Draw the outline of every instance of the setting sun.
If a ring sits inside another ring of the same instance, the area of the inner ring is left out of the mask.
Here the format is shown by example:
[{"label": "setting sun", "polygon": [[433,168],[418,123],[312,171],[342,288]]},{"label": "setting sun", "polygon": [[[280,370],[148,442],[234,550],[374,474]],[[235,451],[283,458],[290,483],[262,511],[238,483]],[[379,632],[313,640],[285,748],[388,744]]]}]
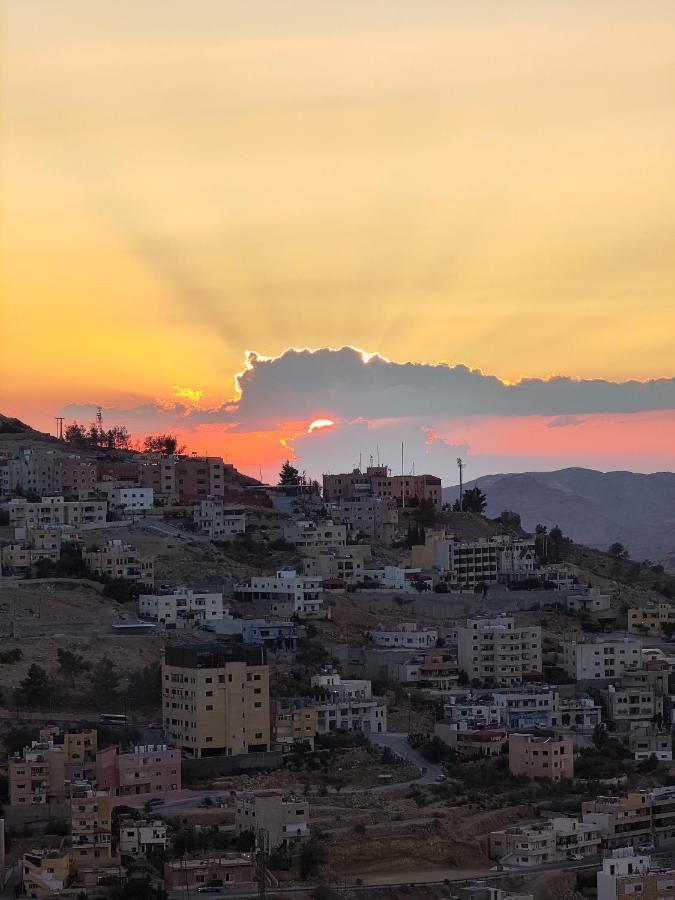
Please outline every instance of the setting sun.
[{"label": "setting sun", "polygon": [[333,420],[323,418],[321,419],[317,419],[310,423],[307,430],[307,433],[310,434],[315,430],[324,429],[332,426],[335,424]]}]

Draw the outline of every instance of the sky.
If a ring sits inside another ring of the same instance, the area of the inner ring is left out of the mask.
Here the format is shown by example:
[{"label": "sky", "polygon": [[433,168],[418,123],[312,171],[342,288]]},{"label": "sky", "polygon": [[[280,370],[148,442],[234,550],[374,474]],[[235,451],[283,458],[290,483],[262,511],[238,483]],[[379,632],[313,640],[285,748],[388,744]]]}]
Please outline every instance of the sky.
[{"label": "sky", "polygon": [[[475,0],[227,0],[116,0],[6,0],[2,9],[0,131],[0,411],[53,431],[55,414],[88,422],[98,404],[107,423],[124,422],[137,434],[171,428],[198,452],[222,453],[246,472],[271,478],[287,455],[312,474],[348,468],[378,455],[398,472],[403,441],[405,470],[431,470],[454,482],[457,454],[467,459],[467,475],[576,465],[649,471],[672,469],[675,440],[675,5],[659,0]],[[334,423],[307,431],[316,418]]]}]

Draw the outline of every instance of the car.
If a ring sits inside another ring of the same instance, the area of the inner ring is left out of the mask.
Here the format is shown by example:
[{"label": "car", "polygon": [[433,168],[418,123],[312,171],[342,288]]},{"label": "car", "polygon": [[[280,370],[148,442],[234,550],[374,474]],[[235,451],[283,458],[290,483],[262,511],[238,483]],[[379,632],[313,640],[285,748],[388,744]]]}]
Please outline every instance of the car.
[{"label": "car", "polygon": [[442,773],[441,773],[436,776],[436,781],[439,782],[443,782],[447,780],[447,775]]},{"label": "car", "polygon": [[639,850],[643,852],[652,852],[656,850],[656,848],[654,844],[650,843],[648,844],[640,845]]},{"label": "car", "polygon": [[569,859],[573,861],[581,861],[585,859],[584,855],[579,853],[575,853],[570,856]]},{"label": "car", "polygon": [[153,806],[151,807],[157,806],[164,805],[166,801],[162,798],[152,798],[145,802],[147,806]]},{"label": "car", "polygon": [[214,885],[206,884],[201,886],[197,887],[197,893],[216,893],[222,891],[222,885]]}]

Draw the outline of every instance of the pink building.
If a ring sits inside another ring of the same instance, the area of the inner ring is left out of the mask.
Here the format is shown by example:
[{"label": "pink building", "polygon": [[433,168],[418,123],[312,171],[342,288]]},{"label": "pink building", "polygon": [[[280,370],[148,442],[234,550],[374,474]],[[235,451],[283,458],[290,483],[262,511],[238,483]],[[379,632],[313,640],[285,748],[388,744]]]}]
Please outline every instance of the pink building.
[{"label": "pink building", "polygon": [[557,782],[564,778],[574,778],[574,749],[571,737],[541,737],[529,734],[510,733],[509,738],[509,768],[513,775],[524,774],[532,778],[541,778]]},{"label": "pink building", "polygon": [[222,457],[171,457],[145,458],[130,462],[119,462],[101,461],[98,466],[98,478],[130,479],[144,487],[152,487],[156,496],[168,498],[172,502],[193,502],[212,496],[224,497],[226,483],[231,484],[234,470],[232,465],[224,462]]},{"label": "pink building", "polygon": [[254,860],[250,855],[231,853],[227,853],[216,857],[175,860],[164,864],[164,874],[165,886],[168,891],[205,888],[221,888],[239,884],[252,884],[255,878]]},{"label": "pink building", "polygon": [[168,799],[173,794],[181,790],[181,758],[179,750],[162,745],[141,745],[128,752],[120,752],[119,746],[112,746],[98,752],[96,756],[96,780],[99,789],[109,790],[111,797],[125,797],[146,795],[150,798]]}]

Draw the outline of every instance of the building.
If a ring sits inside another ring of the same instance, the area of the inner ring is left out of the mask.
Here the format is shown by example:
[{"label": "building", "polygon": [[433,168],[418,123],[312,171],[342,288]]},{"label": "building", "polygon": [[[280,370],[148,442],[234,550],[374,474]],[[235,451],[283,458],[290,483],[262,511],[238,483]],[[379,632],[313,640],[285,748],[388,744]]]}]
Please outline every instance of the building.
[{"label": "building", "polygon": [[16,807],[42,805],[61,802],[65,799],[67,793],[66,782],[66,759],[62,748],[54,745],[52,740],[41,742],[33,742],[30,747],[25,747],[22,753],[8,758],[9,793],[10,805]]},{"label": "building", "polygon": [[421,626],[416,623],[402,623],[392,629],[379,625],[368,632],[368,637],[379,647],[401,647],[407,649],[423,649],[436,646],[438,639],[438,633],[437,629]]},{"label": "building", "polygon": [[41,898],[59,895],[68,885],[70,874],[70,853],[66,848],[50,850],[38,849],[26,852],[21,858],[20,862],[22,895],[34,898]]},{"label": "building", "polygon": [[602,860],[602,870],[597,873],[597,900],[621,900],[638,897],[647,900],[671,900],[675,895],[675,869],[654,867],[648,854],[635,854],[633,847],[613,850],[612,855]]},{"label": "building", "polygon": [[383,732],[387,730],[387,707],[372,697],[372,689],[371,682],[367,680],[344,680],[335,671],[312,676],[311,685],[321,691],[323,699],[316,702],[317,718],[317,733],[325,734],[335,730],[360,731],[366,734]]},{"label": "building", "polygon": [[[169,456],[158,458],[146,458],[138,461],[137,474],[134,478],[138,484],[152,488],[156,497],[161,498],[170,503],[196,502],[213,497],[224,497],[227,484],[232,483],[234,476],[234,466],[223,461],[222,457],[205,457]],[[118,471],[112,463],[98,467],[100,477],[106,474],[111,477],[116,477]]]},{"label": "building", "polygon": [[43,496],[40,500],[30,501],[25,498],[13,498],[4,507],[8,513],[10,526],[16,528],[33,528],[48,529],[61,528],[65,523],[65,501],[62,495]]},{"label": "building", "polygon": [[513,775],[523,774],[533,778],[545,779],[557,783],[564,778],[572,778],[574,774],[573,743],[571,737],[541,737],[528,734],[511,733],[509,737],[509,769]]},{"label": "building", "polygon": [[495,584],[501,580],[514,580],[531,577],[535,568],[535,554],[533,540],[515,540],[507,536],[480,539],[475,541],[460,541],[442,531],[431,531],[426,534],[425,544],[411,547],[411,565],[426,568],[431,568],[442,574],[449,586],[455,589],[473,589],[479,584]]},{"label": "building", "polygon": [[284,567],[276,572],[275,576],[252,577],[249,582],[235,586],[235,598],[242,600],[261,600],[268,601],[268,614],[288,619],[294,615],[312,617],[321,616],[323,603],[320,593],[320,580],[314,577],[298,575],[295,569]]},{"label": "building", "polygon": [[223,605],[223,593],[182,587],[151,594],[140,594],[139,599],[139,616],[159,622],[169,628],[182,628],[202,625],[206,622],[230,617],[230,608]]},{"label": "building", "polygon": [[279,790],[243,791],[236,795],[234,826],[237,833],[252,831],[257,833],[262,832],[268,848],[289,847],[309,838],[310,834],[308,801],[291,796],[286,796]]},{"label": "building", "polygon": [[323,549],[342,548],[346,546],[346,526],[335,523],[330,519],[315,521],[302,520],[294,522],[284,526],[283,533],[284,539],[295,546],[301,553],[311,549]]},{"label": "building", "polygon": [[39,736],[41,742],[51,742],[54,748],[62,750],[64,757],[64,772],[66,783],[91,779],[95,778],[95,770],[98,736],[96,729],[84,729],[75,728],[64,731],[56,726],[48,726],[40,729]]},{"label": "building", "polygon": [[15,457],[0,461],[0,493],[5,496],[20,492],[24,494],[42,496],[53,493],[75,498],[86,497],[94,489],[96,481],[96,463],[82,459],[74,454],[65,454],[58,451],[21,448]]},{"label": "building", "polygon": [[255,858],[250,854],[226,853],[220,855],[201,858],[185,858],[164,863],[164,882],[167,891],[198,891],[203,887],[218,888],[229,887],[235,885],[252,885],[256,878]]},{"label": "building", "polygon": [[551,719],[559,701],[559,694],[558,689],[544,685],[526,685],[519,687],[501,689],[492,692],[491,697],[499,712],[501,724],[512,729],[518,729],[540,727],[548,727],[551,723]]},{"label": "building", "polygon": [[434,734],[448,746],[454,750],[464,759],[479,759],[483,757],[491,757],[500,755],[507,741],[508,734],[505,729],[490,727],[476,726],[466,721],[454,721],[446,718],[438,721],[434,724]]},{"label": "building", "polygon": [[271,715],[272,737],[273,743],[283,751],[292,749],[297,742],[304,743],[314,750],[314,739],[317,732],[317,712],[315,702],[311,699],[304,697],[292,697],[290,698],[276,698],[271,701]]},{"label": "building", "polygon": [[210,497],[199,502],[199,507],[194,510],[193,517],[199,532],[208,536],[212,539],[228,539],[239,534],[244,534],[246,530],[246,515],[243,507],[226,505],[221,497]]},{"label": "building", "polygon": [[562,641],[562,667],[568,676],[578,681],[620,678],[627,668],[640,666],[641,660],[641,648],[637,642],[629,640],[593,638],[585,640]]},{"label": "building", "polygon": [[375,586],[390,590],[411,593],[427,590],[431,590],[433,582],[432,573],[425,573],[418,567],[405,567],[386,565],[381,567],[364,569],[364,586]]},{"label": "building", "polygon": [[84,562],[95,575],[113,578],[122,578],[140,582],[150,587],[154,584],[154,559],[141,553],[134,547],[119,540],[109,540],[103,549],[85,550],[82,555]]},{"label": "building", "polygon": [[497,726],[501,723],[500,708],[488,698],[480,698],[470,693],[462,695],[449,695],[446,699],[444,706],[444,718],[449,723],[459,723],[464,722],[473,727],[486,727]]},{"label": "building", "polygon": [[478,880],[470,884],[461,887],[453,888],[452,900],[534,900],[534,895],[521,893],[515,894],[509,891],[491,886],[485,881]]},{"label": "building", "polygon": [[107,791],[95,790],[89,782],[78,782],[71,786],[71,853],[73,866],[77,869],[90,866],[104,866],[110,863],[112,858],[112,806],[111,799]]},{"label": "building", "polygon": [[603,694],[606,699],[608,718],[620,728],[629,728],[651,722],[658,716],[663,716],[663,697],[657,694],[653,687],[648,684],[644,685],[616,686],[610,684]]},{"label": "building", "polygon": [[577,613],[585,613],[595,615],[605,612],[611,609],[611,595],[602,593],[595,589],[584,589],[580,590],[574,590],[568,593],[565,598],[565,606],[567,611]]},{"label": "building", "polygon": [[113,482],[100,482],[97,486],[98,492],[106,495],[108,503],[114,508],[126,511],[143,511],[152,509],[154,505],[154,491],[152,487],[144,487],[137,485],[119,485]]},{"label": "building", "polygon": [[387,466],[369,466],[364,474],[357,468],[350,473],[333,475],[323,474],[323,497],[325,502],[337,502],[357,500],[364,497],[378,497],[394,499],[400,506],[416,505],[423,500],[429,501],[439,509],[442,505],[442,487],[440,478],[432,475],[406,475],[392,476]]},{"label": "building", "polygon": [[156,848],[164,848],[168,847],[167,826],[163,819],[151,820],[122,819],[119,824],[119,851],[121,856],[139,857]]},{"label": "building", "polygon": [[300,626],[293,621],[276,621],[269,618],[260,618],[258,619],[244,619],[242,625],[242,640],[245,645],[254,646],[265,646],[271,649],[286,650],[295,650],[298,638],[305,631],[304,626]]},{"label": "building", "polygon": [[111,797],[126,797],[146,795],[150,798],[168,799],[181,790],[181,774],[180,751],[164,744],[135,746],[131,752],[121,752],[119,746],[111,746],[99,751],[96,756],[96,780],[98,787],[109,792]]},{"label": "building", "polygon": [[628,631],[632,634],[662,637],[664,625],[675,625],[675,605],[667,602],[660,602],[648,607],[632,607],[627,610],[627,619]]},{"label": "building", "polygon": [[563,730],[570,729],[580,732],[592,733],[596,726],[602,722],[602,708],[590,698],[582,697],[583,698],[558,699],[556,708],[551,711],[549,727]]},{"label": "building", "polygon": [[582,820],[595,825],[600,829],[604,848],[613,849],[629,846],[637,847],[652,842],[652,804],[648,793],[643,791],[635,791],[623,796],[598,796],[594,800],[582,802]]},{"label": "building", "polygon": [[241,645],[199,644],[166,648],[162,666],[162,703],[165,735],[185,754],[194,758],[223,755],[232,756],[253,752],[269,751],[270,745],[269,673],[264,648],[246,648]]},{"label": "building", "polygon": [[374,496],[356,497],[352,500],[343,500],[335,506],[336,516],[347,527],[347,533],[355,539],[364,539],[391,546],[397,535],[399,521],[398,504],[394,499]]},{"label": "building", "polygon": [[340,550],[311,550],[311,555],[306,555],[302,561],[302,570],[304,575],[317,579],[321,582],[321,586],[326,589],[343,587],[347,585],[361,584],[363,580],[364,566],[364,557],[370,554],[370,547],[364,545],[352,546]]},{"label": "building", "polygon": [[66,526],[80,527],[87,526],[103,526],[107,520],[108,502],[103,500],[87,498],[76,501],[66,501],[64,504],[64,522]]},{"label": "building", "polygon": [[635,760],[645,760],[654,757],[658,760],[671,762],[673,758],[671,732],[661,732],[654,724],[643,727],[633,728],[628,735],[629,747]]},{"label": "building", "polygon": [[576,855],[591,856],[597,855],[601,844],[601,836],[599,828],[593,824],[570,817],[560,816],[544,822],[509,828],[504,830],[491,832],[489,840],[490,856],[509,866],[525,868],[563,861]]},{"label": "building", "polygon": [[541,678],[542,668],[541,641],[541,628],[537,626],[517,626],[513,618],[508,616],[480,617],[468,620],[465,627],[458,629],[458,664],[460,669],[466,673],[470,681],[476,680],[498,686],[515,686],[530,678]]},{"label": "building", "polygon": [[57,528],[36,528],[20,529],[26,532],[26,537],[22,541],[4,546],[0,549],[0,563],[5,574],[25,574],[32,571],[40,560],[46,560],[55,563],[59,561],[61,550],[61,530]]}]

